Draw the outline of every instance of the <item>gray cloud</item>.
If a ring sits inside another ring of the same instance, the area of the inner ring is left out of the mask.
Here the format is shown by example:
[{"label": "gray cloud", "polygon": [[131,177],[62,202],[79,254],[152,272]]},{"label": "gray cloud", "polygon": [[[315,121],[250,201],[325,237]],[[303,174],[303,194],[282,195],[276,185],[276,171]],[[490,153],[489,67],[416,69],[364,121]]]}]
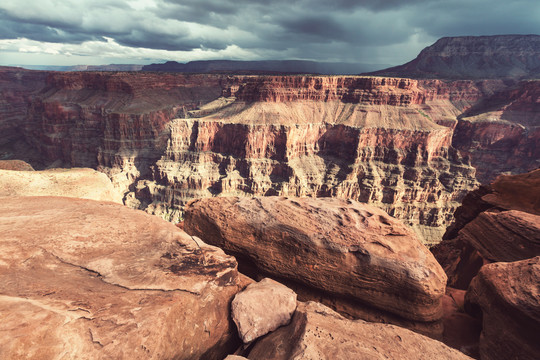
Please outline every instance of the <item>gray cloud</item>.
[{"label": "gray cloud", "polygon": [[0,4],[0,39],[24,38],[41,42],[79,44],[91,41],[115,42],[127,53],[126,47],[168,51],[181,53],[189,60],[189,52],[207,52],[209,57],[231,56],[235,50],[238,55],[253,58],[299,58],[334,61],[391,62],[398,64],[409,60],[412,55],[441,36],[474,35],[488,35],[508,33],[540,33],[540,2],[533,0],[479,0],[474,2],[463,0],[332,0],[79,0],[65,0],[61,3],[51,0],[3,0]]}]

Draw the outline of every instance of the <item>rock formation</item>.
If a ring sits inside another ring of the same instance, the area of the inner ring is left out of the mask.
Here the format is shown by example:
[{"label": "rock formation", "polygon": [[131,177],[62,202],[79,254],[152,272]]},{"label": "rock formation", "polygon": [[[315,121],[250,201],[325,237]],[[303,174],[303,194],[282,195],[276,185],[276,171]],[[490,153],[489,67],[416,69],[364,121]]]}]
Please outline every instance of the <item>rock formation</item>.
[{"label": "rock formation", "polygon": [[118,190],[114,188],[109,178],[104,174],[92,169],[84,168],[73,168],[71,169],[55,169],[40,171],[28,171],[0,170],[0,197],[13,196],[62,196],[94,200],[103,201],[110,201],[122,204],[122,196]]},{"label": "rock formation", "polygon": [[540,344],[537,339],[540,332],[540,256],[530,259],[508,263],[500,262],[484,266],[473,280],[466,295],[467,306],[481,317],[483,322],[482,336],[480,338],[480,355],[482,360],[509,359],[537,359],[540,352]]},{"label": "rock formation", "polygon": [[514,77],[515,78],[540,78],[540,35],[496,35],[494,36],[476,36],[448,37],[442,38],[432,45],[426,48],[412,61],[403,65],[370,73],[377,76],[387,76],[456,79],[477,79]]},{"label": "rock formation", "polygon": [[433,249],[434,254],[445,270],[449,278],[448,285],[463,289],[467,288],[471,280],[485,263],[504,261],[515,261],[529,258],[540,255],[540,169],[526,174],[510,176],[501,176],[489,186],[484,186],[468,195],[464,200],[463,206],[456,211],[456,221],[454,226],[450,227],[445,235],[445,239]]},{"label": "rock formation", "polygon": [[347,74],[356,74],[380,68],[376,65],[353,63],[342,63],[320,62],[300,60],[273,60],[251,61],[221,60],[203,60],[199,61],[193,61],[186,63],[179,63],[175,61],[168,61],[162,64],[156,64],[146,65],[141,69],[144,71],[157,71],[172,72],[195,73],[216,73],[253,74],[283,74],[287,73],[306,74],[328,74],[332,75]]},{"label": "rock formation", "polygon": [[33,167],[31,165],[24,161],[20,160],[0,160],[0,170],[6,170],[27,171],[34,171]]},{"label": "rock formation", "polygon": [[[511,83],[498,80],[444,82],[440,81],[344,76],[239,76],[156,73],[49,73],[43,86],[24,97],[27,105],[1,121],[13,136],[1,141],[30,143],[11,151],[11,158],[30,147],[43,158],[37,161],[27,158],[38,169],[56,161],[56,166],[90,167],[106,173],[124,195],[125,204],[174,221],[181,219],[184,205],[191,199],[219,195],[271,195],[333,197],[349,198],[373,204],[410,224],[426,243],[438,242],[463,196],[477,186],[475,164],[482,181],[511,168],[531,170],[538,162],[538,126],[530,116],[536,112],[535,97],[539,82]],[[8,81],[34,72],[11,70]],[[498,99],[514,99],[501,105]]]},{"label": "rock formation", "polygon": [[299,304],[292,321],[290,325],[281,328],[257,341],[247,356],[251,360],[263,359],[267,360],[304,359],[393,359],[470,359],[468,356],[437,341],[402,328],[387,324],[370,323],[360,320],[353,321],[346,319],[323,305],[313,302]]},{"label": "rock formation", "polygon": [[250,284],[243,291],[236,295],[231,304],[231,312],[232,318],[236,325],[240,336],[244,343],[248,343],[272,331],[276,330],[280,326],[288,324],[297,306],[296,300],[297,296],[292,290],[281,284],[267,277],[259,282]]},{"label": "rock formation", "polygon": [[220,250],[182,232],[173,225],[155,217],[114,203],[58,197],[11,197],[0,200],[0,334],[0,359],[47,359],[51,358],[110,359],[222,359],[240,344],[230,317],[230,303],[236,293],[249,282],[237,272],[235,259],[226,255]]},{"label": "rock formation", "polygon": [[487,183],[493,180],[498,174],[512,173],[516,174],[523,173],[540,168],[540,89],[538,81],[525,81],[515,86],[510,87],[506,90],[498,92],[482,100],[461,115],[455,129],[452,144],[461,154],[470,158],[473,166],[477,169],[476,176],[483,183]]},{"label": "rock formation", "polygon": [[301,299],[317,299],[353,317],[376,321],[391,322],[436,336],[441,334],[442,299],[446,283],[446,276],[429,251],[420,242],[409,228],[379,209],[355,201],[326,198],[314,199],[308,198],[259,197],[253,198],[226,197],[197,200],[190,203],[186,210],[184,226],[187,233],[204,238],[208,243],[219,247],[239,259],[241,272],[254,277],[267,275],[280,279],[297,291]]}]

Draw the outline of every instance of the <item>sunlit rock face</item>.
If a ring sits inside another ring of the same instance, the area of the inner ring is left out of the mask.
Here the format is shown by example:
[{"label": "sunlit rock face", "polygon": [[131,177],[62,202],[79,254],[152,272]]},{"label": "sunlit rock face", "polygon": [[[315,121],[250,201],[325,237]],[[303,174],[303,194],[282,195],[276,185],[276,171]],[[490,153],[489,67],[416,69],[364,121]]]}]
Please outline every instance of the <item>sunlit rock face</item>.
[{"label": "sunlit rock face", "polygon": [[[42,156],[44,164],[56,161],[56,165],[93,167],[107,174],[124,196],[127,205],[173,220],[181,219],[184,206],[190,199],[215,196],[292,195],[297,196],[350,198],[375,205],[411,225],[426,243],[439,241],[455,210],[464,195],[478,185],[476,175],[508,171],[508,167],[499,167],[500,156],[485,156],[486,151],[491,154],[494,142],[476,141],[468,143],[468,131],[483,137],[485,130],[469,129],[470,118],[484,111],[478,104],[488,97],[496,99],[501,90],[510,91],[507,83],[498,80],[445,82],[437,80],[420,80],[350,76],[244,76],[93,72],[89,73],[49,73],[44,86],[26,102],[27,109],[17,114],[15,132]],[[523,147],[507,145],[522,156],[521,167],[531,166],[538,157],[530,149],[537,128],[533,122],[516,121],[527,130],[507,135],[528,145]],[[538,82],[515,84],[517,117],[527,119],[536,106],[532,96],[521,96],[517,93],[532,93]],[[496,129],[500,121],[490,121],[481,128]]]}]

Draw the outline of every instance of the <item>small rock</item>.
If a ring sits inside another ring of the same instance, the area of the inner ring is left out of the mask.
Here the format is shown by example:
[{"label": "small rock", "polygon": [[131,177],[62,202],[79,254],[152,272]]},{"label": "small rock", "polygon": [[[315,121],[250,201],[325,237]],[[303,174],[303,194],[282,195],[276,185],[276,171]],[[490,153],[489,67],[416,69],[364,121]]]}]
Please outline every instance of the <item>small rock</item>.
[{"label": "small rock", "polygon": [[296,308],[296,293],[282,284],[268,278],[265,278],[259,282],[251,284],[243,291],[237,294],[232,302],[232,317],[237,326],[240,336],[244,343],[248,343],[272,331],[285,324],[289,323],[292,315]]}]

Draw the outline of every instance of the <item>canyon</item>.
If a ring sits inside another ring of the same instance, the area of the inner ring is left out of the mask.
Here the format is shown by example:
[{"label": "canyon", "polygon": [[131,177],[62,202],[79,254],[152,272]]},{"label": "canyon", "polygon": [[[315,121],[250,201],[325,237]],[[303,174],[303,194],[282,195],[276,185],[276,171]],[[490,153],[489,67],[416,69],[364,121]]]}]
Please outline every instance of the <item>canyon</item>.
[{"label": "canyon", "polygon": [[[0,270],[1,358],[44,358],[223,359],[388,358],[421,359],[443,358],[462,359],[536,358],[540,351],[535,335],[540,331],[540,168],[540,80],[531,80],[535,64],[524,41],[507,44],[513,37],[443,38],[391,76],[244,75],[219,73],[117,72],[49,72],[0,67],[0,254]],[[517,60],[500,50],[476,77],[460,71],[461,54],[469,52],[470,70],[496,47],[519,50]],[[508,63],[517,63],[513,73],[506,70]]]},{"label": "canyon", "polygon": [[25,160],[38,169],[49,167],[91,167],[108,175],[128,206],[177,222],[182,219],[185,204],[192,199],[217,196],[241,196],[270,195],[349,198],[374,205],[410,225],[427,245],[439,242],[456,209],[467,192],[503,173],[525,172],[538,167],[540,130],[538,126],[540,82],[510,80],[457,80],[453,81],[355,76],[257,76],[206,74],[94,72],[44,72],[2,67],[0,71],[1,115],[0,158]]}]

